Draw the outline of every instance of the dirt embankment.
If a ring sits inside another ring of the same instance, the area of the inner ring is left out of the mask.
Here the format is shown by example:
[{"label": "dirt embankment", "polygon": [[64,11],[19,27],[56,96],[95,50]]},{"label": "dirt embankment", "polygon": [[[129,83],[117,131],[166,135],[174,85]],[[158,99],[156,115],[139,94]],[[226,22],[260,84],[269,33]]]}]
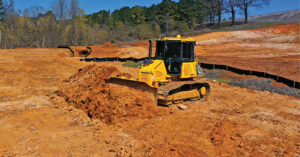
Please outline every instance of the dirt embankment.
[{"label": "dirt embankment", "polygon": [[222,32],[215,32],[199,35],[194,36],[192,37],[196,39],[198,45],[208,45],[225,43],[234,42],[239,42],[237,43],[246,42],[252,42],[273,43],[290,43],[292,44],[299,43],[299,39],[300,23],[296,23],[294,24],[285,24],[272,26],[258,29],[240,31]]},{"label": "dirt embankment", "polygon": [[300,74],[300,47],[299,43],[300,35],[300,22],[295,24],[277,25],[260,29],[245,31],[223,32],[218,32],[201,35],[195,37],[197,40],[197,45],[195,49],[195,54],[199,57],[201,62],[227,65],[239,68],[241,69],[252,70],[267,72],[271,74],[282,76],[295,81],[300,81],[299,72]]},{"label": "dirt embankment", "polygon": [[263,31],[268,32],[272,34],[298,34],[300,30],[300,23],[296,23],[292,24],[284,24],[272,26],[258,29],[252,30],[255,31]]},{"label": "dirt embankment", "polygon": [[116,67],[112,66],[102,66],[90,65],[80,70],[75,74],[68,79],[63,82],[57,95],[64,97],[67,102],[71,105],[84,111],[91,118],[97,118],[101,120],[106,123],[114,123],[125,120],[129,117],[142,118],[150,118],[156,115],[161,115],[169,113],[170,109],[156,106],[155,102],[155,98],[153,94],[146,91],[142,91],[133,87],[134,88],[128,88],[130,87],[111,84],[106,83],[105,80],[113,76],[124,75],[128,77],[132,77],[132,75],[127,73],[121,73]]}]

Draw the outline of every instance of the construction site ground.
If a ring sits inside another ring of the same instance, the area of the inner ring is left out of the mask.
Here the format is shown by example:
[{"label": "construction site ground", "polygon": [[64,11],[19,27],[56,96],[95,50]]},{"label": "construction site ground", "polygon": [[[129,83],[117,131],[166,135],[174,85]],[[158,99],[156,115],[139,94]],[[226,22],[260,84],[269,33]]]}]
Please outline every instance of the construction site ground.
[{"label": "construction site ground", "polygon": [[[81,61],[67,49],[41,49],[20,48],[9,50],[0,50],[0,156],[7,156],[173,156],[296,156],[300,156],[300,99],[291,96],[236,87],[214,81],[204,79],[200,81],[208,82],[211,87],[211,93],[208,101],[202,101],[188,102],[181,104],[187,107],[183,110],[174,105],[170,108],[155,105],[146,93],[126,87],[120,87],[107,84],[103,79],[117,75],[124,75],[136,78],[138,73],[136,68],[122,67],[123,63],[117,62],[89,63]],[[266,29],[233,32],[213,33],[195,37],[197,41],[196,53],[203,61],[234,65],[252,69],[269,71],[295,80],[299,79],[299,58],[300,54],[299,37],[299,24],[277,26]],[[109,57],[115,55],[119,57],[142,57],[147,55],[147,42],[141,42],[134,45],[115,46],[109,43],[92,49],[90,56],[95,57]],[[261,38],[256,37],[250,38],[251,32],[264,32]],[[284,28],[285,32],[271,31],[275,29],[280,30]],[[229,38],[229,34],[235,34]]]}]

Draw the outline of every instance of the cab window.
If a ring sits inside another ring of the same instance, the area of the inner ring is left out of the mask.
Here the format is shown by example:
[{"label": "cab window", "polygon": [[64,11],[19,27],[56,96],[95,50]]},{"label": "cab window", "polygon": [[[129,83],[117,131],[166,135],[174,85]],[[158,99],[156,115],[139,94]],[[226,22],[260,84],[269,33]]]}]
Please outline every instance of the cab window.
[{"label": "cab window", "polygon": [[183,45],[183,58],[189,58],[189,59],[193,57],[192,54],[193,56],[192,52],[193,53],[192,47],[193,49],[193,43],[191,42],[184,42]]}]

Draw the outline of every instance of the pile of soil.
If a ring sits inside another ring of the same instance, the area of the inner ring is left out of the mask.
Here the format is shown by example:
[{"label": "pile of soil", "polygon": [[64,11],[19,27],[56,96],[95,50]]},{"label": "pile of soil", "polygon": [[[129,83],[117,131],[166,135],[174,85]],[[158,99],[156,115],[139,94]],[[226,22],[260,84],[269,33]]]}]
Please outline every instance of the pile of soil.
[{"label": "pile of soil", "polygon": [[126,120],[129,118],[152,118],[152,117],[170,113],[170,109],[162,107],[157,106],[155,103],[155,98],[153,94],[146,91],[143,91],[140,89],[108,83],[105,82],[105,80],[111,77],[120,75],[128,77],[131,77],[131,74],[125,73],[121,73],[116,67],[110,66],[103,66],[89,65],[84,68],[79,70],[76,74],[72,75],[69,79],[65,80],[62,84],[59,91],[57,91],[57,95],[64,97],[68,104],[72,105],[82,110],[91,118],[96,118],[108,124],[120,122]]},{"label": "pile of soil", "polygon": [[72,58],[73,57],[85,57],[89,56],[90,52],[91,54],[91,49],[90,49],[85,46],[69,46],[69,47],[73,52]]}]

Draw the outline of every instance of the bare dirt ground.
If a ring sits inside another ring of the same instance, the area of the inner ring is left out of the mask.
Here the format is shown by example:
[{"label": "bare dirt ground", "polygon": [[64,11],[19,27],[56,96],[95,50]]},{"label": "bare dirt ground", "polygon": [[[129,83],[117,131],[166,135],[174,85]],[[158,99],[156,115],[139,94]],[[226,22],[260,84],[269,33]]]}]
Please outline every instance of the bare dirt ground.
[{"label": "bare dirt ground", "polygon": [[[14,50],[0,50],[0,106],[0,156],[173,156],[300,156],[300,100],[294,97],[272,93],[241,88],[203,79],[211,84],[211,94],[208,101],[188,102],[183,105],[189,107],[182,111],[175,106],[168,108],[152,105],[144,93],[125,87],[112,87],[106,84],[103,79],[112,75],[125,75],[137,77],[137,69],[122,67],[122,63],[92,63],[80,62],[77,57],[71,57],[68,49],[16,49]],[[137,48],[141,47],[138,43]]]}]

